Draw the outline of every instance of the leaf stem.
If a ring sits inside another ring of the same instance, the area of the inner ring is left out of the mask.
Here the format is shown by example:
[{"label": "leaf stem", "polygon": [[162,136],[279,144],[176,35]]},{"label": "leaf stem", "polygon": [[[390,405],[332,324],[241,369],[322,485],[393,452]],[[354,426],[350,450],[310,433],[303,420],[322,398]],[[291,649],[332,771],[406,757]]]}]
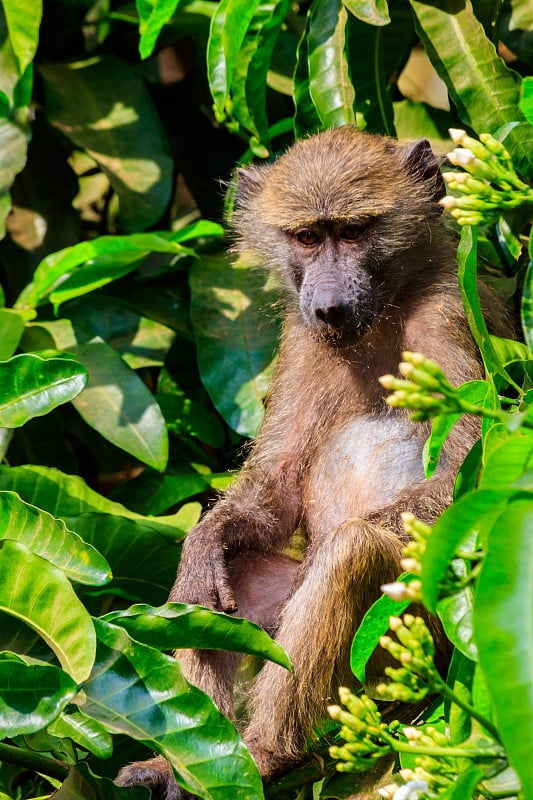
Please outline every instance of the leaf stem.
[{"label": "leaf stem", "polygon": [[395,751],[417,755],[440,756],[446,758],[456,757],[457,758],[505,758],[505,752],[501,747],[487,748],[477,748],[457,746],[456,747],[428,746],[418,745],[400,741],[385,731],[381,730],[380,735],[384,740],[388,742]]},{"label": "leaf stem", "polygon": [[483,727],[497,742],[501,744],[501,739],[498,730],[481,714],[471,705],[458,696],[446,683],[439,675],[438,681],[435,679],[435,688],[466,713],[474,719],[476,719]]},{"label": "leaf stem", "polygon": [[4,743],[0,743],[0,761],[5,761],[48,776],[60,780],[65,780],[68,774],[69,766],[66,762],[56,759],[44,756],[32,751]]}]

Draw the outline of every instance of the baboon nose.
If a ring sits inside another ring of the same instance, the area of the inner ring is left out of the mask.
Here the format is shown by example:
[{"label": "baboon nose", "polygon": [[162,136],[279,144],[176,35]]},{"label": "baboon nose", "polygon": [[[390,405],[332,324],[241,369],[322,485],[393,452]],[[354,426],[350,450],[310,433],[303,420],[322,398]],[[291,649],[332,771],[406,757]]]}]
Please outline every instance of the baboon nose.
[{"label": "baboon nose", "polygon": [[342,302],[337,293],[331,290],[325,289],[316,289],[313,299],[313,311],[317,319],[322,323],[327,325],[332,328],[337,329],[344,327],[350,319],[350,310],[348,306]]}]

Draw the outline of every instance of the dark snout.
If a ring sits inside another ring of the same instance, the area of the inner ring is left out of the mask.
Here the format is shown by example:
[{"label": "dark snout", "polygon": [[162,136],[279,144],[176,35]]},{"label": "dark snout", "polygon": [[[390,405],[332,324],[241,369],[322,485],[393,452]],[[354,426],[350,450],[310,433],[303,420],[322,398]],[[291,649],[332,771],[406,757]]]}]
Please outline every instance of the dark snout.
[{"label": "dark snout", "polygon": [[314,293],[312,297],[310,310],[316,321],[320,326],[324,325],[334,330],[342,331],[353,325],[353,309],[343,298],[336,287],[320,285],[315,288]]}]

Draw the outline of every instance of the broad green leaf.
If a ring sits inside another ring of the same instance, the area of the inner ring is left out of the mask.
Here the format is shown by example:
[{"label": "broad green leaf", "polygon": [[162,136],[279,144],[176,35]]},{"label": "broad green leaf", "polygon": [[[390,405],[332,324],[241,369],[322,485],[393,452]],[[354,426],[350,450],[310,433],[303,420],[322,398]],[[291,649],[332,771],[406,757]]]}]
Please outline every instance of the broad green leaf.
[{"label": "broad green leaf", "polygon": [[208,491],[213,485],[210,473],[204,474],[197,472],[189,465],[185,472],[185,464],[182,471],[178,468],[174,471],[172,467],[162,474],[148,468],[142,474],[122,485],[113,493],[113,497],[137,512],[142,514],[148,511],[155,514],[160,513],[189,497]]},{"label": "broad green leaf", "polygon": [[496,446],[485,459],[485,465],[479,481],[479,488],[495,491],[503,491],[511,487],[523,488],[530,491],[532,487],[531,474],[533,467],[533,437],[516,435]]},{"label": "broad green leaf", "polygon": [[373,26],[380,26],[390,24],[390,18],[388,9],[387,0],[343,0],[343,4],[351,14],[363,22]]},{"label": "broad green leaf", "polygon": [[[395,136],[394,111],[384,68],[384,42],[382,29],[375,26],[370,27],[351,15],[348,20],[347,30],[350,76],[355,89],[355,103],[358,127],[372,132]],[[370,63],[373,69],[368,69]]]},{"label": "broad green leaf", "polygon": [[89,615],[77,597],[69,581],[61,571],[17,542],[6,540],[0,542],[0,610],[11,615],[24,622],[39,634],[54,652],[63,668],[77,683],[88,678],[94,660],[95,648],[95,632]]},{"label": "broad green leaf", "polygon": [[95,775],[86,763],[82,762],[70,768],[67,778],[53,794],[54,800],[148,800],[151,796],[150,791],[145,787],[140,786],[120,787],[108,778]]},{"label": "broad green leaf", "polygon": [[133,369],[149,366],[159,366],[164,362],[166,355],[176,336],[175,331],[150,319],[140,316],[118,300],[102,295],[96,294],[69,305],[67,315],[76,329],[81,328],[92,337],[98,337],[102,339],[122,356],[123,360]]},{"label": "broad green leaf", "polygon": [[[55,517],[64,519],[85,513],[96,512],[126,518],[140,523],[148,529],[156,531],[172,541],[181,541],[189,528],[184,526],[190,519],[190,510],[185,506],[185,513],[181,510],[171,515],[161,517],[145,516],[130,511],[124,506],[104,497],[88,487],[81,477],[65,474],[56,469],[38,466],[10,467],[0,466],[0,490],[16,491],[23,500],[47,511]],[[187,504],[194,506],[195,516],[199,514],[200,504]]]},{"label": "broad green leaf", "polygon": [[[429,4],[419,0],[410,0],[420,38],[435,68],[446,84],[450,95],[463,123],[473,128],[477,133],[488,132],[494,134],[505,125],[524,119],[518,108],[520,92],[520,76],[508,69],[498,55],[493,44],[485,35],[483,27],[474,14],[470,0],[466,0],[459,6],[452,0],[442,0],[437,4]],[[533,144],[533,129],[522,125],[509,133],[505,143],[527,174],[532,175],[532,167],[528,165]]]},{"label": "broad green leaf", "polygon": [[293,99],[295,108],[294,125],[296,139],[319,131],[321,127],[321,121],[310,94],[309,81],[309,49],[308,51],[311,8],[306,15],[306,26],[298,43],[296,61],[293,83]]},{"label": "broad green leaf", "polygon": [[290,5],[290,0],[266,0],[256,6],[254,14],[249,23],[248,29],[235,64],[235,70],[232,88],[232,115],[246,131],[251,134],[250,147],[257,156],[264,157],[268,155],[269,138],[268,121],[266,110],[266,98],[267,76],[273,51],[282,25]]},{"label": "broad green leaf", "polygon": [[48,665],[28,665],[17,659],[11,660],[0,660],[0,739],[9,738],[38,731],[53,721],[74,697],[78,690],[77,684],[67,673],[57,667]]},{"label": "broad green leaf", "polygon": [[415,102],[405,99],[393,103],[395,128],[399,139],[408,139],[425,138],[432,142],[440,144],[448,137],[448,127],[450,123],[448,112],[434,108],[422,102]]},{"label": "broad green leaf", "polygon": [[38,265],[33,276],[33,282],[23,295],[24,306],[36,304],[53,292],[56,298],[52,300],[58,305],[65,300],[83,294],[83,289],[88,292],[127,274],[137,267],[151,252],[167,253],[176,255],[183,253],[184,249],[180,243],[172,240],[172,233],[162,231],[157,233],[133,234],[126,236],[103,236],[68,247],[46,256]]},{"label": "broad green leaf", "polygon": [[328,128],[348,124],[355,125],[355,93],[351,80],[346,51],[346,45],[348,13],[341,0],[329,0],[325,2],[314,0],[310,14],[308,41],[309,92],[317,111],[323,127]]},{"label": "broad green leaf", "polygon": [[39,30],[42,13],[42,0],[3,0],[2,4],[10,40],[17,64],[19,75],[21,76],[33,59],[36,51],[39,38]]},{"label": "broad green leaf", "polygon": [[[426,478],[430,478],[436,470],[442,448],[452,428],[462,415],[453,413],[440,415],[433,420],[430,436],[425,444],[423,458]],[[458,387],[458,392],[463,400],[484,407],[488,396],[492,397],[494,389],[485,381],[470,381]]]},{"label": "broad green leaf", "polygon": [[[73,517],[66,517],[68,524],[77,530],[82,539],[97,548],[110,564],[113,574],[111,582],[101,589],[97,594],[111,594],[116,593],[135,601],[147,601],[164,602],[174,581],[179,558],[177,547],[155,531],[137,522],[109,514],[88,513]],[[98,592],[91,591],[92,596]]]},{"label": "broad green leaf", "polygon": [[75,407],[85,421],[105,438],[128,453],[158,470],[164,470],[168,456],[168,436],[163,416],[153,396],[137,374],[127,366],[117,353],[102,339],[96,337],[90,341],[76,348],[77,355],[89,374],[89,380],[84,391],[74,402]]},{"label": "broad green leaf", "polygon": [[0,539],[8,539],[22,543],[31,551],[50,562],[60,569],[72,580],[84,584],[97,585],[106,583],[111,577],[109,566],[99,552],[85,542],[75,533],[69,530],[62,521],[54,518],[51,514],[23,501],[15,492],[0,491]]},{"label": "broad green leaf", "polygon": [[245,619],[227,615],[198,606],[178,603],[168,603],[158,608],[146,605],[134,605],[123,611],[110,612],[102,619],[126,629],[131,638],[160,650],[167,650],[187,648],[197,648],[235,651],[270,660],[290,670],[291,664],[286,651],[267,634],[260,626]]},{"label": "broad green leaf", "polygon": [[191,297],[191,315],[196,338],[199,368],[203,383],[217,409],[232,428],[243,435],[252,435],[256,433],[263,416],[262,400],[268,387],[273,361],[273,353],[277,340],[277,327],[270,316],[259,310],[270,302],[274,294],[266,290],[264,276],[241,261],[231,263],[222,257],[204,257],[193,265],[190,275]]},{"label": "broad green leaf", "polygon": [[485,770],[476,764],[472,764],[462,771],[445,791],[440,793],[440,800],[464,800],[475,796],[474,793],[476,788],[486,775]]},{"label": "broad green leaf", "polygon": [[110,733],[97,721],[86,716],[79,711],[71,713],[61,713],[48,728],[49,732],[56,737],[70,739],[99,758],[104,759],[109,758],[113,752],[113,742]]},{"label": "broad green leaf", "polygon": [[[448,638],[457,650],[473,661],[477,660],[477,650],[473,628],[473,592],[470,586],[438,602],[438,614]],[[453,566],[460,575],[465,572],[464,568],[460,570],[460,564],[456,561]]]},{"label": "broad green leaf", "polygon": [[25,321],[22,315],[11,309],[2,308],[0,311],[0,361],[4,361],[8,359],[13,355],[17,348],[24,330]]},{"label": "broad green leaf", "polygon": [[221,0],[211,20],[210,33],[207,51],[207,63],[209,84],[214,103],[215,115],[220,122],[224,119],[225,109],[233,81],[233,76],[239,53],[249,25],[257,7],[259,0]]},{"label": "broad green leaf", "polygon": [[508,505],[492,527],[475,597],[474,620],[480,662],[493,700],[499,730],[511,763],[521,780],[523,797],[527,800],[533,799],[533,764],[530,745],[533,738],[533,619],[530,613],[524,613],[524,609],[531,609],[533,602],[533,505],[532,500],[516,500]]},{"label": "broad green leaf", "polygon": [[436,613],[440,583],[458,546],[470,536],[474,531],[482,533],[490,530],[495,518],[507,503],[511,493],[503,491],[484,491],[480,490],[464,496],[447,509],[434,524],[425,552],[421,559],[423,582],[423,595],[424,603],[431,612]]},{"label": "broad green leaf", "polygon": [[152,53],[155,47],[159,34],[164,26],[174,14],[179,4],[180,0],[139,0],[136,4],[139,15],[139,27],[141,35],[139,45],[139,52],[142,59],[148,58]]},{"label": "broad green leaf", "polygon": [[[396,601],[383,594],[367,611],[354,637],[351,648],[350,662],[351,670],[359,681],[364,682],[365,678],[366,665],[379,643],[379,638],[389,630],[389,620],[391,616],[399,616],[411,605],[411,601]],[[407,582],[412,579],[412,576],[403,575],[398,578],[398,581]]]},{"label": "broad green leaf", "polygon": [[167,207],[172,189],[173,167],[168,143],[162,130],[159,119],[143,81],[129,64],[112,54],[83,61],[41,65],[40,69],[44,82],[47,115],[51,124],[59,129],[75,144],[94,158],[108,177],[120,200],[120,216],[123,228],[127,231],[143,230],[157,223]]},{"label": "broad green leaf", "polygon": [[[458,650],[454,650],[448,671],[446,683],[459,698],[465,703],[472,704],[472,689],[476,664],[465,656]],[[450,742],[452,745],[461,743],[470,736],[472,729],[472,719],[466,711],[446,697],[444,701],[445,717],[449,727]]]},{"label": "broad green leaf", "polygon": [[[29,135],[29,126],[24,117],[24,112],[19,111],[19,119],[15,120],[4,117],[0,118],[0,239],[5,235],[5,220],[11,207],[11,202],[9,191],[17,174],[22,170],[26,162],[27,150]],[[2,71],[2,47],[0,46],[0,77]],[[0,79],[0,92],[3,87],[4,82],[1,76]],[[1,19],[0,21],[0,34],[1,32]],[[1,3],[0,5],[0,17],[1,15]],[[11,4],[15,5],[16,0]]]},{"label": "broad green leaf", "polygon": [[79,362],[72,359],[46,359],[34,354],[22,354],[0,363],[0,427],[19,427],[34,417],[45,415],[58,406],[74,399],[83,389],[87,381],[87,371]]},{"label": "broad green leaf", "polygon": [[125,631],[100,620],[94,620],[98,638],[97,658],[91,677],[84,685],[85,701],[82,711],[107,725],[109,730],[125,734],[159,752],[168,759],[182,784],[190,791],[206,799],[219,800],[259,800],[263,796],[260,776],[250,755],[230,722],[223,717],[209,698],[185,680],[177,661],[131,639]]}]

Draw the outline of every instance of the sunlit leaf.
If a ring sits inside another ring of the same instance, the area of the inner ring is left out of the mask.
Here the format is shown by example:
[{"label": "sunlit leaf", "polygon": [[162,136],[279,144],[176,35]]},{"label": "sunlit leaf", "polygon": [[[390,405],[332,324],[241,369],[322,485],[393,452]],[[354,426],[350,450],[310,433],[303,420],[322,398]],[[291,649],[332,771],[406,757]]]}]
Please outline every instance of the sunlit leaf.
[{"label": "sunlit leaf", "polygon": [[99,723],[95,720],[85,716],[79,711],[60,714],[48,728],[51,734],[60,738],[69,738],[82,747],[102,759],[109,758],[113,751],[113,742],[110,733]]},{"label": "sunlit leaf", "polygon": [[22,543],[34,553],[49,561],[64,572],[70,579],[84,584],[95,585],[106,583],[111,577],[109,566],[99,552],[85,542],[75,533],[69,530],[62,521],[54,518],[51,514],[25,502],[14,492],[0,491],[0,539],[8,539]]},{"label": "sunlit leaf", "polygon": [[87,381],[87,371],[79,362],[72,359],[45,359],[35,354],[22,354],[0,363],[0,427],[19,427],[34,417],[45,415],[58,406],[74,399],[83,389]]},{"label": "sunlit leaf", "polygon": [[77,597],[64,573],[17,542],[3,539],[0,543],[0,610],[14,616],[35,630],[54,652],[66,672],[77,682],[87,679],[94,660],[95,646],[95,633],[90,616]]},{"label": "sunlit leaf", "polygon": [[388,9],[387,0],[343,0],[344,5],[348,11],[363,22],[375,26],[381,26],[390,23],[390,18]]},{"label": "sunlit leaf", "polygon": [[111,612],[104,617],[105,620],[126,629],[132,638],[161,650],[169,650],[187,648],[198,648],[236,651],[261,658],[270,660],[288,669],[292,668],[285,650],[277,643],[258,625],[248,620],[223,614],[198,606],[176,603],[168,603],[158,608],[146,605],[134,605],[124,611]]},{"label": "sunlit leaf", "polygon": [[123,629],[95,619],[98,641],[97,657],[91,677],[84,685],[85,701],[83,707],[85,713],[105,723],[110,730],[127,735],[157,751],[168,759],[183,785],[190,791],[212,800],[260,800],[262,796],[262,783],[254,762],[231,723],[220,714],[211,699],[185,680],[177,661],[145,645],[133,641]]}]

